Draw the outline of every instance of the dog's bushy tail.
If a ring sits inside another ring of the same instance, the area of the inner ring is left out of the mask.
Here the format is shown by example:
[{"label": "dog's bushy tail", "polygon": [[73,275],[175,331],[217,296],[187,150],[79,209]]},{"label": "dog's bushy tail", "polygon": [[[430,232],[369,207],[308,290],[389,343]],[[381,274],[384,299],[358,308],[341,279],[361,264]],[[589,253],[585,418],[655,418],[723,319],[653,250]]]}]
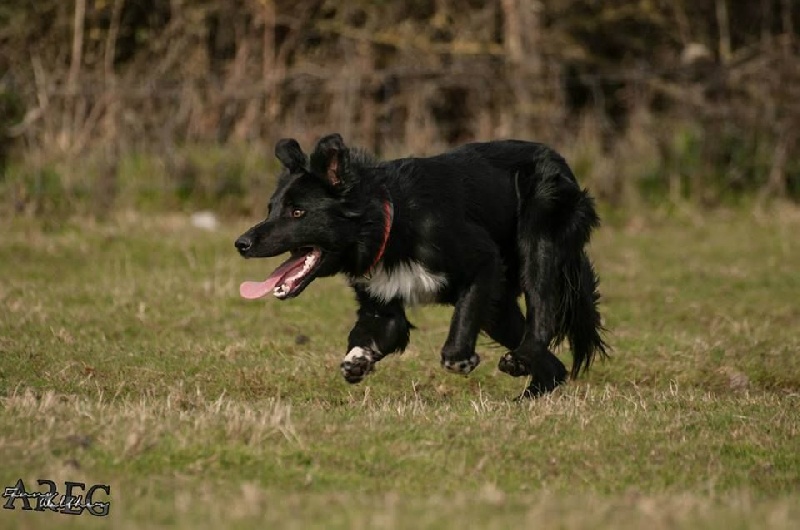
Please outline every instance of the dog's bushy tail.
[{"label": "dog's bushy tail", "polygon": [[560,342],[567,338],[573,353],[572,378],[577,377],[582,370],[588,369],[596,356],[607,357],[607,346],[602,337],[603,329],[598,304],[600,296],[598,288],[599,280],[588,257],[583,251],[578,261],[566,265],[564,289],[562,293],[562,302],[558,317],[558,327],[555,341]]},{"label": "dog's bushy tail", "polygon": [[538,285],[538,292],[529,294],[532,299],[550,298],[540,308],[553,314],[535,316],[550,322],[551,346],[568,339],[573,355],[571,374],[573,378],[589,367],[597,356],[606,357],[608,348],[602,337],[603,328],[598,307],[599,295],[598,278],[586,251],[592,230],[600,224],[593,200],[586,190],[582,190],[563,158],[549,149],[544,149],[536,155],[531,165],[518,171],[516,179],[520,224],[518,231],[519,249],[529,255],[521,257],[532,260],[537,264],[533,268],[536,278],[522,278],[523,288],[528,289]]}]

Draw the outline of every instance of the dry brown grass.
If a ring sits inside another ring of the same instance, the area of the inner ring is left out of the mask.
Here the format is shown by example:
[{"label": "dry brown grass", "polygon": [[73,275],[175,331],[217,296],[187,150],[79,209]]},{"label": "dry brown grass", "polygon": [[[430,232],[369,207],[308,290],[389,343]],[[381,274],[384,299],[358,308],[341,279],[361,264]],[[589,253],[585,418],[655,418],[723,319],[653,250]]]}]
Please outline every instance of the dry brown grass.
[{"label": "dry brown grass", "polygon": [[294,302],[247,303],[236,298],[236,284],[269,265],[238,260],[228,248],[240,225],[209,233],[192,228],[182,217],[125,217],[101,224],[69,222],[53,228],[17,219],[0,245],[0,349],[0,452],[3,486],[43,478],[112,484],[112,515],[105,519],[1,510],[2,527],[224,528],[415,528],[549,526],[561,528],[795,528],[800,520],[800,414],[800,330],[798,262],[798,214],[788,209],[780,214],[652,217],[601,230],[592,248],[603,279],[604,313],[614,351],[612,359],[554,395],[522,404],[510,401],[524,386],[492,368],[501,351],[480,345],[486,363],[466,380],[441,372],[435,359],[450,316],[445,308],[415,309],[410,316],[419,328],[406,355],[386,359],[361,386],[345,385],[336,371],[355,305],[340,280],[319,281]]}]

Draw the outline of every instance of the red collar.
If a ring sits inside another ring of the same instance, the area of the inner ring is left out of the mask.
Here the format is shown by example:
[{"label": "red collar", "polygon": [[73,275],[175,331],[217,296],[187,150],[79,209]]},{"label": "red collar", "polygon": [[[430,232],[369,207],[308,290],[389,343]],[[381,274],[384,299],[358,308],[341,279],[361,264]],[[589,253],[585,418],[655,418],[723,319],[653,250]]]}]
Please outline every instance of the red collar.
[{"label": "red collar", "polygon": [[387,189],[383,187],[384,196],[383,203],[384,221],[383,240],[377,254],[368,270],[366,274],[369,275],[374,269],[383,256],[385,252],[388,242],[393,222],[394,211],[392,202]]}]

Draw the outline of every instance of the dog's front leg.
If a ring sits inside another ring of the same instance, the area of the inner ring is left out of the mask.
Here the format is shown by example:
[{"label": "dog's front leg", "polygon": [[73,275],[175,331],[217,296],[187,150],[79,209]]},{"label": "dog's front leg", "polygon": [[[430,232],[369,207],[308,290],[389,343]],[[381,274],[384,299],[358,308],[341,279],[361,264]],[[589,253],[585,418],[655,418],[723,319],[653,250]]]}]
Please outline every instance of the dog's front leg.
[{"label": "dog's front leg", "polygon": [[475,369],[481,361],[475,350],[477,339],[481,326],[486,320],[496,302],[497,295],[502,289],[501,265],[499,257],[492,246],[485,246],[483,255],[472,282],[459,293],[455,306],[448,337],[441,351],[441,366],[451,372],[466,375]]},{"label": "dog's front leg", "polygon": [[402,301],[394,300],[387,303],[381,302],[372,298],[358,287],[356,292],[360,304],[357,321],[348,337],[348,352],[341,363],[340,368],[345,380],[351,383],[358,383],[373,370],[376,363],[388,354],[404,350],[408,343],[412,326],[406,318]]}]

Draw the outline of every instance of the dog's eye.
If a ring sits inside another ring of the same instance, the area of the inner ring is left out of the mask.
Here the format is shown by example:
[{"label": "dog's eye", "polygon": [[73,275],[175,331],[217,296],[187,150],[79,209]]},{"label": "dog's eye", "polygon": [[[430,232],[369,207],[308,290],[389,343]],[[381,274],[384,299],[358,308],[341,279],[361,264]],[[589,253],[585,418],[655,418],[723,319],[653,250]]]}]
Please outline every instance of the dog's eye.
[{"label": "dog's eye", "polygon": [[306,212],[303,210],[298,208],[294,208],[291,212],[291,216],[294,218],[300,218],[304,216]]}]

